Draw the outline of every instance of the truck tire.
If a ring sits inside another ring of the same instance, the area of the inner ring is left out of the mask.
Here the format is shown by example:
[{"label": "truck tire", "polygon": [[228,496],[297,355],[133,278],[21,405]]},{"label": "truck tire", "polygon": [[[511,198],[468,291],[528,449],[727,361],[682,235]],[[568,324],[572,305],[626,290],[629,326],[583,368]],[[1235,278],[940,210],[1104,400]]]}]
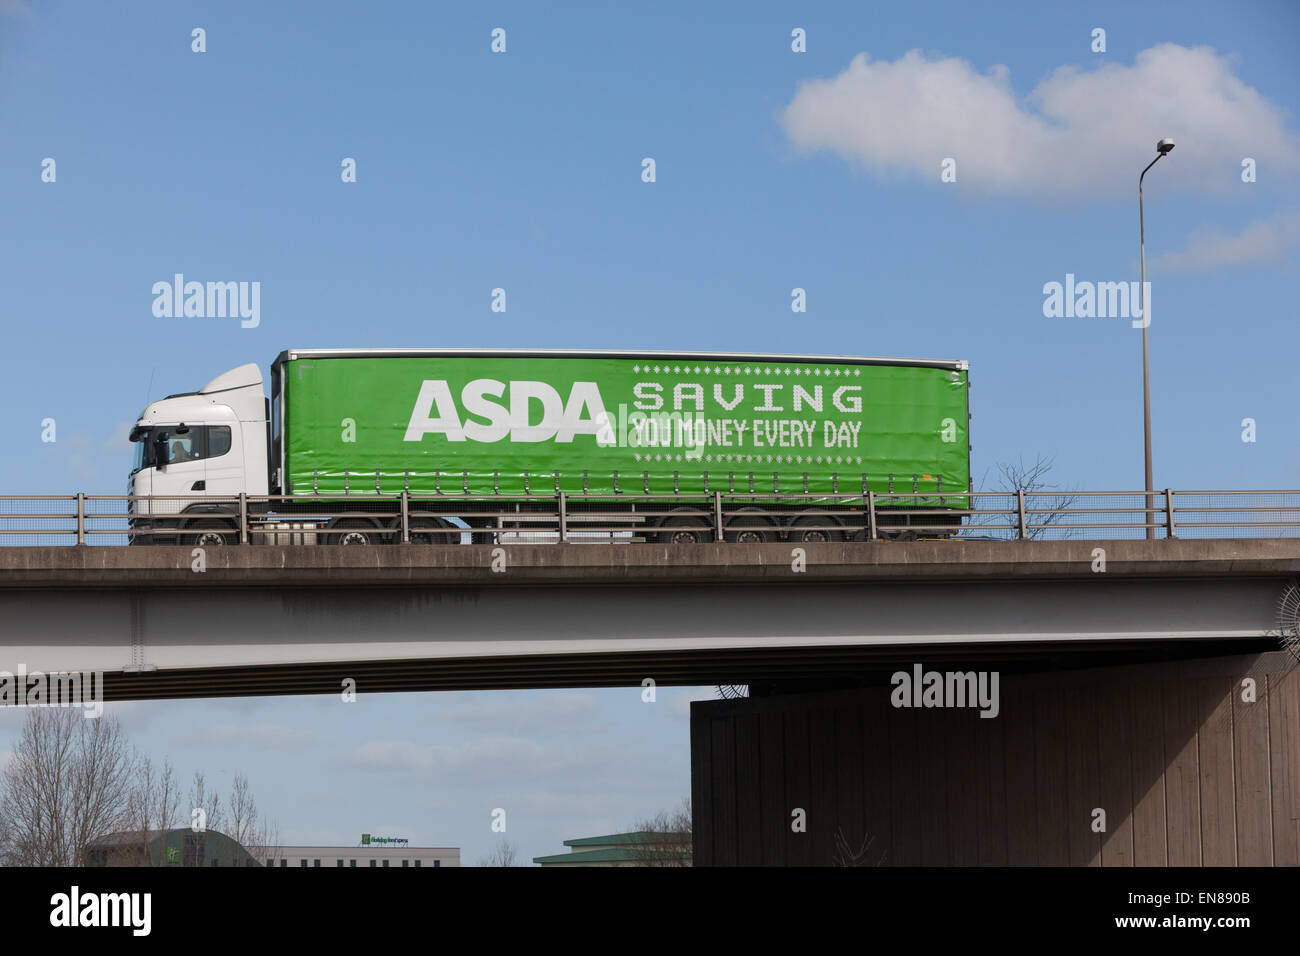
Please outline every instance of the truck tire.
[{"label": "truck tire", "polygon": [[778,532],[775,526],[766,517],[742,513],[734,517],[728,522],[724,531],[724,537],[726,541],[736,543],[761,543],[777,540]]},{"label": "truck tire", "polygon": [[663,521],[655,535],[656,544],[694,544],[710,542],[713,538],[713,532],[705,518],[679,515],[670,517]]},{"label": "truck tire", "polygon": [[844,533],[835,518],[829,515],[807,515],[797,518],[790,527],[789,539],[796,542],[809,543],[820,543],[844,541]]},{"label": "truck tire", "polygon": [[235,542],[235,531],[227,522],[216,520],[202,520],[191,523],[188,527],[188,533],[185,539],[190,544],[197,547],[211,547],[224,546]]},{"label": "truck tire", "polygon": [[363,519],[343,519],[334,524],[326,538],[326,543],[333,545],[350,545],[365,546],[379,544],[383,542],[383,533],[372,523]]},{"label": "truck tire", "polygon": [[[411,519],[410,526],[410,540],[412,544],[427,545],[454,545],[460,543],[460,535],[461,529],[444,519],[440,518]],[[440,533],[449,531],[453,533]]]}]

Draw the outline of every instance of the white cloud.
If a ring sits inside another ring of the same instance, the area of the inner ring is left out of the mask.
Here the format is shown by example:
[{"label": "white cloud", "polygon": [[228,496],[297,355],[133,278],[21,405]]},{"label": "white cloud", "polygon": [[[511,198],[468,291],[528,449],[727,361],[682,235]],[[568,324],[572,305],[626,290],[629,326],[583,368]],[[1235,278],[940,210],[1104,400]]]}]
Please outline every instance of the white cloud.
[{"label": "white cloud", "polygon": [[[518,809],[537,815],[568,816],[581,815],[585,818],[593,817],[600,821],[615,820],[618,813],[625,812],[629,802],[629,794],[624,791],[601,791],[597,792],[572,790],[565,792],[546,790],[520,793],[512,802]],[[580,786],[586,781],[573,781]],[[617,829],[619,824],[612,824]]]},{"label": "white cloud", "polygon": [[115,425],[108,436],[98,437],[83,431],[65,432],[61,429],[62,421],[56,418],[55,441],[44,445],[50,455],[57,457],[73,478],[79,481],[93,482],[105,474],[112,474],[123,479],[129,470],[133,447],[127,439],[132,424],[122,423]]},{"label": "white cloud", "polygon": [[[137,730],[146,726],[158,710],[172,702],[152,701],[104,701],[102,714],[120,719],[126,730]],[[19,732],[35,708],[12,706],[0,707],[0,731]]]},{"label": "white cloud", "polygon": [[134,447],[133,443],[129,441],[129,434],[135,422],[122,422],[113,426],[109,436],[102,443],[102,449],[106,455],[116,455],[121,460],[128,460],[133,453]]},{"label": "white cloud", "polygon": [[226,746],[233,745],[273,750],[298,750],[312,742],[311,734],[275,724],[261,724],[242,726],[230,724],[224,724],[205,727],[192,733],[176,739],[177,743],[185,746],[204,745]]},{"label": "white cloud", "polygon": [[1182,272],[1209,271],[1226,267],[1242,268],[1279,262],[1287,258],[1288,250],[1300,242],[1300,212],[1286,211],[1250,224],[1240,234],[1230,235],[1214,230],[1204,230],[1194,233],[1185,249],[1153,258],[1150,263],[1153,271]]},{"label": "white cloud", "polygon": [[119,719],[127,732],[142,732],[152,725],[155,720],[160,720],[165,725],[176,719],[179,706],[186,702],[170,700],[121,700],[104,702],[104,714]]},{"label": "white cloud", "polygon": [[600,728],[601,706],[595,695],[582,693],[522,691],[487,694],[472,692],[449,695],[441,704],[438,715],[440,719],[472,727],[481,732],[547,734],[589,733]]},{"label": "white cloud", "polygon": [[370,770],[427,772],[433,767],[432,747],[405,741],[374,741],[362,745],[354,749],[347,757],[347,762],[358,768]]},{"label": "white cloud", "polygon": [[50,444],[56,454],[62,457],[64,466],[73,477],[79,480],[91,481],[97,477],[103,466],[103,461],[96,451],[94,438],[82,433],[73,433],[63,436],[56,433],[56,441]]},{"label": "white cloud", "polygon": [[497,783],[504,781],[584,778],[590,781],[636,773],[640,770],[634,758],[621,749],[607,746],[568,745],[553,747],[518,737],[491,736],[469,741],[459,745],[428,745],[405,741],[373,741],[353,749],[342,758],[345,764],[358,769],[422,776],[444,781],[455,780],[458,784]]},{"label": "white cloud", "polygon": [[1240,162],[1247,155],[1277,171],[1300,167],[1300,138],[1286,128],[1282,110],[1234,75],[1231,59],[1208,48],[1161,44],[1139,53],[1133,66],[1109,62],[1094,69],[1059,67],[1023,98],[1015,95],[1006,66],[995,66],[982,74],[962,58],[932,58],[914,49],[895,61],[871,61],[864,52],[836,77],[803,82],[780,118],[790,139],[801,150],[831,150],[879,175],[914,174],[939,186],[941,160],[956,159],[957,186],[989,194],[1050,199],[1131,198],[1141,169],[1153,158],[1156,139],[1172,136],[1178,145],[1159,171],[1162,189],[1217,193],[1240,187]]}]

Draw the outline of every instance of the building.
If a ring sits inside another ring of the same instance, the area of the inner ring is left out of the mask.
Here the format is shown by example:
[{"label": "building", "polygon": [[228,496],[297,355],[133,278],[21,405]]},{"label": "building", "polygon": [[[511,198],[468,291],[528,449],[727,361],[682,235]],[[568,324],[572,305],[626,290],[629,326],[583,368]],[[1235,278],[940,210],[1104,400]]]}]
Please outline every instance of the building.
[{"label": "building", "polygon": [[563,841],[571,852],[534,858],[533,862],[542,866],[588,867],[593,866],[691,866],[691,835],[648,831],[636,831]]},{"label": "building", "polygon": [[88,867],[137,867],[152,866],[181,867],[217,867],[226,866],[255,867],[262,864],[241,845],[226,835],[214,830],[196,832],[189,828],[123,831],[106,835],[88,844],[84,864]]},{"label": "building", "polygon": [[403,840],[377,840],[363,834],[362,844],[355,846],[285,846],[264,848],[259,855],[266,865],[276,867],[316,868],[321,867],[427,868],[460,867],[460,848],[411,847]]},{"label": "building", "polygon": [[212,830],[195,832],[188,827],[164,830],[126,831],[109,834],[88,844],[85,861],[87,867],[157,866],[190,867],[206,866],[281,867],[314,867],[435,868],[460,866],[460,848],[411,847],[406,839],[373,837],[364,833],[358,846],[270,846],[247,849],[226,835]]}]

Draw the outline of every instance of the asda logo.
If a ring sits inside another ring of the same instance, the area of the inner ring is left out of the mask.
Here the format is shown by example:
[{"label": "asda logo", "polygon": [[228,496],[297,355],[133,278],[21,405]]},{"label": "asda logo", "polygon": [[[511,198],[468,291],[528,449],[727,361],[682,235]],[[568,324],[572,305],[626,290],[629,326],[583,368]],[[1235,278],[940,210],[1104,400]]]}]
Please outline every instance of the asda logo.
[{"label": "asda logo", "polygon": [[513,442],[572,442],[577,435],[593,435],[601,445],[615,445],[615,436],[597,384],[593,382],[574,382],[565,398],[550,384],[538,381],[502,381],[484,378],[468,382],[455,397],[446,380],[423,380],[403,440],[417,443],[430,434],[442,434],[449,441],[497,442],[507,438]]}]

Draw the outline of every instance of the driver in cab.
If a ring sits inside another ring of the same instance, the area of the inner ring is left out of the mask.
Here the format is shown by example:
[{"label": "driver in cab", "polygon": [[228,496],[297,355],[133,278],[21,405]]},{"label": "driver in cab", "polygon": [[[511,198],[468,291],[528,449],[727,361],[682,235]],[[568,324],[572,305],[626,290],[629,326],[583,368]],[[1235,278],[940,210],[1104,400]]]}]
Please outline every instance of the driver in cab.
[{"label": "driver in cab", "polygon": [[169,455],[168,464],[184,461],[192,460],[195,456],[191,454],[189,441],[185,439],[174,439],[169,442]]}]

